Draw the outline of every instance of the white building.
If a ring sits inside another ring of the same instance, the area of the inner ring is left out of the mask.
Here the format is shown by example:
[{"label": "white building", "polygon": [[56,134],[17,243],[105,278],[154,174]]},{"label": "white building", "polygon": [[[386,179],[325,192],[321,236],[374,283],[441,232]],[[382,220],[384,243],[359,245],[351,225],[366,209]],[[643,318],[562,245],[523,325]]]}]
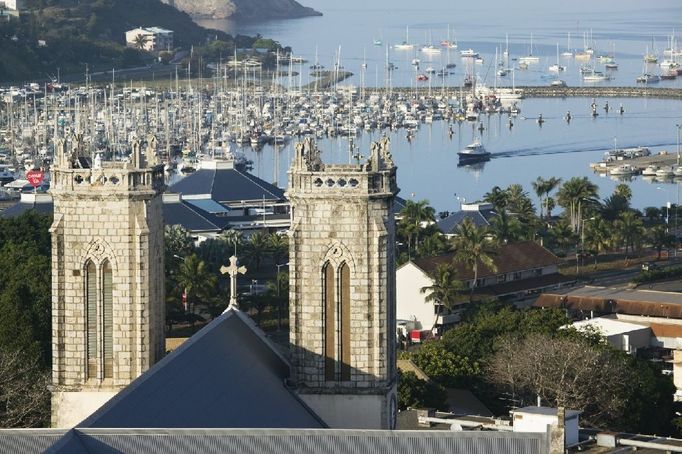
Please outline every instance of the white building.
[{"label": "white building", "polygon": [[174,33],[173,31],[156,27],[149,27],[145,28],[137,28],[126,32],[126,46],[138,48],[139,47],[138,36],[143,36],[145,40],[142,49],[148,51],[160,51],[172,49],[173,45]]},{"label": "white building", "polygon": [[23,0],[0,0],[0,10],[3,5],[4,5],[4,7],[10,10],[18,11],[23,9],[24,8],[24,4]]},{"label": "white building", "polygon": [[556,408],[542,407],[526,407],[510,411],[513,418],[513,431],[519,433],[546,433],[551,426],[563,426],[565,437],[565,446],[568,447],[578,444],[579,440],[579,416],[581,412],[573,410],[565,410],[562,415],[560,410]]},{"label": "white building", "polygon": [[[503,245],[494,260],[497,270],[493,271],[479,263],[478,279],[476,294],[504,298],[523,297],[549,289],[557,288],[575,281],[558,273],[558,265],[561,260],[545,248],[533,242],[529,241],[518,243]],[[437,328],[459,322],[460,310],[448,311],[434,303],[425,303],[429,292],[421,292],[422,288],[434,285],[430,275],[439,264],[454,263],[454,253],[440,256],[417,259],[408,262],[399,267],[396,274],[397,319],[412,329],[419,330],[429,330],[433,327]],[[456,264],[456,277],[467,285],[472,285],[473,274],[471,269],[467,269],[461,264]],[[463,296],[463,304],[468,301],[468,296]]]}]

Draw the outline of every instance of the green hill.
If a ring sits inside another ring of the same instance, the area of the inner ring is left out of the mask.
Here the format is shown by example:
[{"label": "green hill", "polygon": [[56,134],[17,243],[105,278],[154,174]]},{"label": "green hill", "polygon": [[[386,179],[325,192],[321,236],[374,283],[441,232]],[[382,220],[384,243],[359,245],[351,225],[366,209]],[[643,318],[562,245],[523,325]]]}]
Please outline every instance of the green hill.
[{"label": "green hill", "polygon": [[[226,48],[232,48],[235,44],[233,37],[219,31],[206,29],[193,22],[190,16],[158,0],[26,0],[28,11],[18,19],[13,19],[8,22],[0,21],[0,82],[42,79],[56,74],[59,67],[62,74],[83,73],[87,63],[92,70],[130,67],[142,65],[151,60],[151,56],[125,46],[125,31],[136,27],[155,26],[175,31],[175,46],[181,48],[204,45],[211,40],[221,40]],[[237,46],[249,45],[256,38],[238,37]]]}]

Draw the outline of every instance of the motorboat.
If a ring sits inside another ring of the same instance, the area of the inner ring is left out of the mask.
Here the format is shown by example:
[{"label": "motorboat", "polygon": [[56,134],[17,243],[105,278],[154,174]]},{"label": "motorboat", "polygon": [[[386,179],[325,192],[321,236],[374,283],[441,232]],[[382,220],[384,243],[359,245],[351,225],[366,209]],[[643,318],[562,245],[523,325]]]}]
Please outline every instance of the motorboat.
[{"label": "motorboat", "polygon": [[479,57],[479,53],[470,48],[471,49],[468,49],[460,51],[460,53],[461,57],[468,58],[477,58]]},{"label": "motorboat", "polygon": [[466,161],[468,162],[490,160],[491,153],[486,150],[480,142],[477,140],[466,147],[462,150],[458,152],[460,162]]},{"label": "motorboat", "polygon": [[560,88],[566,87],[567,85],[565,81],[558,79],[557,80],[553,80],[550,84],[551,87]]},{"label": "motorboat", "polygon": [[682,165],[678,165],[673,168],[673,173],[675,177],[682,177]]},{"label": "motorboat", "polygon": [[641,75],[636,78],[636,82],[639,83],[649,84],[658,83],[661,79],[659,75],[649,74],[650,73],[646,73]]},{"label": "motorboat", "polygon": [[657,171],[659,170],[659,166],[653,165],[649,165],[642,171],[642,175],[645,176],[655,176]]},{"label": "motorboat", "polygon": [[566,67],[558,64],[552,64],[554,65],[550,65],[548,69],[551,72],[562,72],[566,70]]},{"label": "motorboat", "polygon": [[620,176],[624,176],[633,175],[637,173],[637,169],[631,165],[629,164],[622,164],[610,170],[609,172],[611,175]]},{"label": "motorboat", "polygon": [[425,74],[419,74],[416,78],[417,81],[428,81],[429,79],[427,75]]},{"label": "motorboat", "polygon": [[674,176],[674,168],[671,166],[660,167],[656,172],[656,177],[659,178],[670,178]]},{"label": "motorboat", "polygon": [[442,50],[434,45],[428,45],[423,47],[419,50],[423,53],[428,54],[440,54]]},{"label": "motorboat", "polygon": [[591,70],[583,73],[582,77],[583,81],[588,82],[598,82],[610,80],[610,76],[599,71]]}]

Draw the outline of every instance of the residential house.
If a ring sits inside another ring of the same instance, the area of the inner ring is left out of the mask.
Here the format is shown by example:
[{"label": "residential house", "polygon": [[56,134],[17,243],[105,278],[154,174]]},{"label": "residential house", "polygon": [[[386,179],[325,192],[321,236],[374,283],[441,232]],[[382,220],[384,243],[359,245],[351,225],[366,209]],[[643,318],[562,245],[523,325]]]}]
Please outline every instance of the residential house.
[{"label": "residential house", "polygon": [[[528,241],[517,243],[502,245],[494,259],[495,271],[479,263],[476,295],[480,296],[484,295],[508,299],[521,298],[547,290],[575,283],[575,279],[559,274],[558,267],[561,260],[548,250],[534,242]],[[464,296],[459,310],[448,311],[434,303],[426,304],[428,292],[424,293],[420,289],[433,285],[431,275],[439,264],[455,264],[457,277],[469,286],[473,283],[473,271],[462,264],[454,261],[455,253],[412,260],[399,267],[396,274],[397,288],[397,320],[416,322],[415,329],[428,330],[435,326],[436,329],[459,322],[462,306],[469,300]]]},{"label": "residential house", "polygon": [[140,28],[142,27],[130,30],[125,33],[127,46],[132,47],[138,47],[138,36],[143,36],[145,39],[142,48],[143,50],[155,52],[158,51],[169,50],[173,48],[174,32],[170,30],[164,29],[157,27]]},{"label": "residential house", "polygon": [[466,219],[470,219],[476,227],[487,227],[491,225],[492,220],[498,213],[493,209],[493,205],[489,203],[477,203],[465,204],[463,203],[460,210],[437,222],[438,227],[444,234],[449,235],[455,234],[459,225]]}]

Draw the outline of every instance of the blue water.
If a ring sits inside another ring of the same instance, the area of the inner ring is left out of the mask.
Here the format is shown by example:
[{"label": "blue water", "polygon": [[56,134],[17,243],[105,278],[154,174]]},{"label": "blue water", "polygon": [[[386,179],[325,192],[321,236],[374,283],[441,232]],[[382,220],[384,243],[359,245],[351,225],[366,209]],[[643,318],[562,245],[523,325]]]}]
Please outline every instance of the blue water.
[{"label": "blue water", "polygon": [[[670,35],[682,16],[682,3],[677,0],[657,0],[655,7],[633,0],[546,2],[523,0],[512,2],[498,0],[465,5],[447,0],[409,1],[403,0],[342,1],[308,0],[302,3],[322,11],[325,16],[257,24],[235,24],[224,21],[200,21],[205,25],[220,28],[233,33],[260,33],[292,46],[296,55],[301,55],[313,62],[317,53],[320,62],[330,68],[340,48],[342,65],[357,75],[347,83],[358,85],[362,82],[360,65],[365,59],[369,65],[363,81],[368,85],[383,86],[386,48],[371,45],[375,37],[390,45],[403,41],[409,25],[410,42],[418,44],[431,40],[436,44],[447,37],[448,25],[460,48],[451,53],[451,61],[457,63],[457,74],[446,79],[446,85],[460,85],[465,69],[458,50],[471,48],[481,53],[485,61],[483,65],[476,65],[476,74],[488,85],[494,85],[494,47],[504,48],[505,34],[509,34],[511,57],[526,55],[533,35],[534,55],[541,55],[541,62],[525,71],[515,71],[516,84],[545,85],[549,83],[547,67],[556,61],[556,42],[565,51],[567,32],[571,32],[572,48],[582,49],[583,33],[592,32],[596,54],[609,53],[614,45],[619,69],[606,85],[634,85],[634,78],[643,71],[642,55],[654,42],[660,57]],[[481,141],[494,155],[491,161],[477,167],[457,167],[457,151],[471,142],[479,133],[471,123],[454,124],[455,136],[450,140],[446,123],[423,124],[413,141],[407,142],[404,131],[390,133],[393,154],[398,166],[398,181],[404,198],[428,199],[438,211],[458,208],[459,199],[476,200],[493,187],[520,183],[532,194],[530,182],[539,176],[556,176],[566,180],[574,176],[587,176],[599,186],[602,198],[608,196],[618,182],[592,173],[588,163],[597,161],[616,143],[617,147],[647,146],[654,151],[676,151],[676,124],[682,123],[682,105],[679,101],[636,99],[607,99],[612,108],[622,103],[626,111],[622,117],[613,111],[606,116],[601,108],[606,100],[598,99],[601,115],[594,120],[590,115],[590,99],[526,99],[521,102],[522,115],[509,130],[506,116],[481,117],[486,128]],[[679,201],[680,183],[648,183],[638,178],[629,183],[633,191],[633,205],[640,208]],[[254,172],[265,179],[286,186],[286,172],[291,154],[291,144],[280,151],[279,167],[275,169],[274,149],[267,147],[260,152],[243,149],[255,165]],[[414,71],[409,64],[415,53],[389,50],[389,57],[399,68],[392,76],[393,86],[415,86]],[[348,161],[348,141],[344,139],[326,139],[319,142],[326,161]],[[560,77],[570,85],[581,85],[577,61],[561,59],[569,69]],[[355,141],[361,153],[367,155],[370,142],[379,136],[364,134]],[[679,80],[661,82],[660,86],[682,87]],[[540,112],[547,121],[541,129],[534,120]],[[573,120],[569,125],[562,119],[567,110],[572,112]],[[435,63],[434,67],[448,60],[444,50]],[[434,87],[441,87],[443,82],[437,78],[431,81]],[[303,84],[309,80],[308,71],[303,70]],[[499,84],[512,84],[509,78]],[[423,62],[429,58],[419,55]]]}]

